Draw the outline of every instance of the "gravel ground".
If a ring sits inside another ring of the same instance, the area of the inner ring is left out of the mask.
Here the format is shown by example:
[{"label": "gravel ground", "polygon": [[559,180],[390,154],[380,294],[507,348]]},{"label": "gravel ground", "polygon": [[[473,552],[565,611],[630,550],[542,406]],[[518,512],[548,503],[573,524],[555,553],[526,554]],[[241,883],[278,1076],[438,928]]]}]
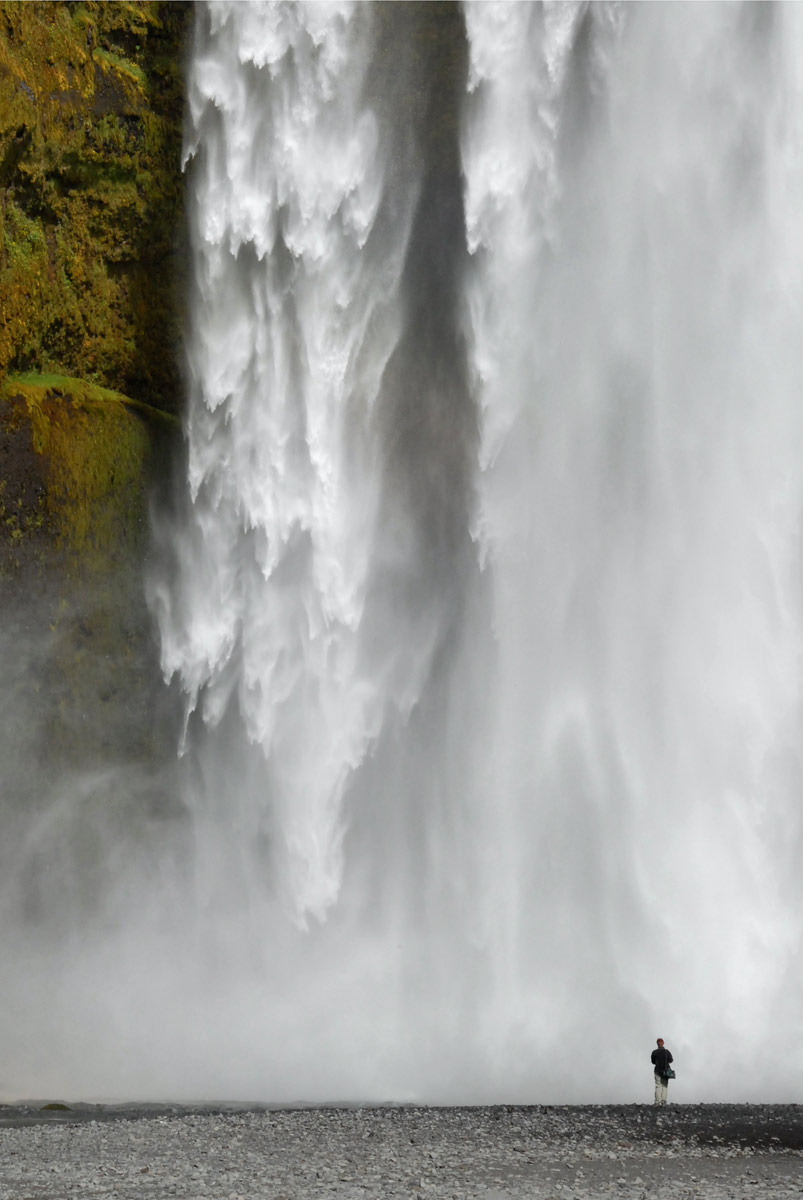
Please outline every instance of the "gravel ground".
[{"label": "gravel ground", "polygon": [[632,1200],[655,1197],[671,1200],[802,1197],[803,1193],[803,1106],[717,1105],[652,1107],[635,1106],[451,1108],[183,1109],[88,1107],[62,1112],[0,1106],[0,1199],[5,1200],[126,1200],[173,1197],[189,1200],[286,1200],[335,1197],[341,1200],[400,1197],[566,1200],[611,1196]]}]

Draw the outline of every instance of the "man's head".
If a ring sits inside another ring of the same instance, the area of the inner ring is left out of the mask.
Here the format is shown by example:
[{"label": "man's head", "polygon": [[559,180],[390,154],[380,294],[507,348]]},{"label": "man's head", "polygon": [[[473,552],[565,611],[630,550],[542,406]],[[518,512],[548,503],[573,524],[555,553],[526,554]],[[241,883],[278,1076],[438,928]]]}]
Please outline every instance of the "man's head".
[{"label": "man's head", "polygon": [[661,1037],[657,1038],[657,1046],[662,1048],[664,1045],[664,1041]]}]

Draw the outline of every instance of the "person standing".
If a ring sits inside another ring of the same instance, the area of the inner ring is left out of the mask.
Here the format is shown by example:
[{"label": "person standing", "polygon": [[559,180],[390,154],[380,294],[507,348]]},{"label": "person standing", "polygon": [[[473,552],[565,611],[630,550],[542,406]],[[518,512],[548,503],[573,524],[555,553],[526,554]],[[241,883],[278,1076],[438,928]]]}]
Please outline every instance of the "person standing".
[{"label": "person standing", "polygon": [[657,1049],[652,1051],[651,1060],[654,1068],[655,1090],[654,1105],[666,1105],[667,1101],[668,1079],[667,1073],[673,1060],[672,1053],[665,1047],[663,1038],[657,1038]]}]

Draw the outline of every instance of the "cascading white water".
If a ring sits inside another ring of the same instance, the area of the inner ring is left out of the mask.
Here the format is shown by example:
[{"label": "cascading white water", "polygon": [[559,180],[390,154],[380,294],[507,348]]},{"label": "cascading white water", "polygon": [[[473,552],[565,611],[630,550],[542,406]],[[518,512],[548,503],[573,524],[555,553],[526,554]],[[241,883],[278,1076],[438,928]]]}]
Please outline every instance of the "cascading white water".
[{"label": "cascading white water", "polygon": [[[188,320],[188,494],[168,533],[174,566],[149,582],[166,672],[184,700],[182,814],[144,819],[140,798],[92,809],[110,874],[70,901],[78,915],[5,1006],[24,1035],[32,977],[49,999],[22,1042],[40,1044],[42,1090],[150,1097],[457,1101],[605,1101],[649,1099],[653,1038],[664,1035],[678,1060],[677,1098],[789,1100],[797,1095],[803,896],[797,862],[803,838],[802,548],[803,93],[798,67],[803,21],[794,5],[228,3],[199,3],[189,77],[186,153],[194,275]],[[71,829],[67,802],[28,836],[27,855],[52,864]]]},{"label": "cascading white water", "polygon": [[[358,962],[370,942],[377,975],[369,985],[394,1020],[385,1032],[386,1088],[460,1097],[618,1094],[614,1081],[582,1079],[583,1044],[600,1040],[619,1063],[647,1053],[656,1024],[689,1056],[694,1086],[720,1085],[721,1037],[739,1038],[742,1087],[777,1077],[772,1026],[791,1017],[783,1001],[802,933],[792,849],[800,842],[800,352],[799,94],[791,43],[796,16],[735,6],[690,9],[467,4],[469,65],[461,130],[467,228],[453,293],[435,297],[405,271],[420,214],[427,166],[388,178],[393,131],[406,117],[403,88],[379,119],[364,80],[378,43],[366,8],[210,6],[190,85],[198,295],[191,342],[190,481],[193,500],[177,606],[165,628],[165,660],[211,728],[227,713],[259,752],[246,774],[229,742],[213,738],[202,751],[219,771],[215,812],[246,811],[238,837],[264,830],[267,847],[248,894],[274,897],[291,921],[326,920],[314,938],[337,941]],[[462,333],[443,362],[466,399],[460,406],[411,385],[401,405],[429,423],[440,406],[464,457],[448,456],[435,436],[409,446],[384,426],[392,355],[432,355],[410,315],[413,288],[421,306],[450,302]],[[441,471],[462,496],[458,519],[475,550],[433,555],[423,534],[443,494],[423,490],[424,516],[411,512],[410,465],[418,476]],[[357,1006],[356,1046],[374,1053],[372,996],[357,999],[347,983],[344,1003]],[[326,985],[327,967],[315,952],[303,987]],[[375,235],[375,222],[394,204],[393,231]]]},{"label": "cascading white water", "polygon": [[697,1086],[732,1088],[723,1039],[739,1046],[740,1095],[786,1076],[789,1042],[800,1026],[788,998],[800,980],[801,896],[795,863],[801,840],[801,304],[800,21],[793,9],[749,6],[469,6],[465,7],[471,51],[472,114],[463,132],[469,241],[475,261],[466,296],[475,384],[484,411],[477,538],[493,582],[498,661],[495,710],[487,734],[504,849],[498,884],[511,922],[504,939],[510,993],[544,1015],[537,1039],[564,1055],[578,1028],[605,1047],[608,1076],[648,1011],[656,1032],[670,1028]]},{"label": "cascading white water", "polygon": [[372,416],[382,373],[398,335],[397,295],[416,181],[400,189],[396,230],[384,241],[381,263],[367,243],[378,218],[387,171],[377,118],[361,98],[372,46],[369,13],[342,6],[272,8],[260,5],[212,6],[201,20],[190,79],[188,156],[197,159],[192,176],[193,230],[197,289],[190,342],[189,479],[193,501],[180,606],[164,640],[166,669],[180,674],[193,709],[200,704],[206,725],[217,726],[234,694],[246,736],[265,756],[247,819],[275,826],[279,844],[270,861],[291,915],[324,917],[337,897],[342,877],[342,801],[350,770],[361,762],[382,720],[388,688],[367,673],[359,651],[378,501]]}]

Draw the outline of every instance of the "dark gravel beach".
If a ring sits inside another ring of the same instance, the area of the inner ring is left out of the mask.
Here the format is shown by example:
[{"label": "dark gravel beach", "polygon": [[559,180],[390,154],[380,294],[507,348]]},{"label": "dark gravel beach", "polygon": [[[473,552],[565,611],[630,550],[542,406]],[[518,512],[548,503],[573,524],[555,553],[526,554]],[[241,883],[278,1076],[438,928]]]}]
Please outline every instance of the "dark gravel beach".
[{"label": "dark gravel beach", "polygon": [[798,1197],[803,1193],[803,1108],[798,1105],[709,1105],[660,1108],[645,1106],[430,1108],[330,1108],[268,1109],[105,1106],[43,1111],[35,1106],[0,1106],[0,1197],[4,1200],[62,1200],[69,1197],[126,1200],[151,1197],[177,1197],[193,1200],[406,1197],[568,1200],[611,1195],[636,1200],[654,1196],[673,1200]]}]

